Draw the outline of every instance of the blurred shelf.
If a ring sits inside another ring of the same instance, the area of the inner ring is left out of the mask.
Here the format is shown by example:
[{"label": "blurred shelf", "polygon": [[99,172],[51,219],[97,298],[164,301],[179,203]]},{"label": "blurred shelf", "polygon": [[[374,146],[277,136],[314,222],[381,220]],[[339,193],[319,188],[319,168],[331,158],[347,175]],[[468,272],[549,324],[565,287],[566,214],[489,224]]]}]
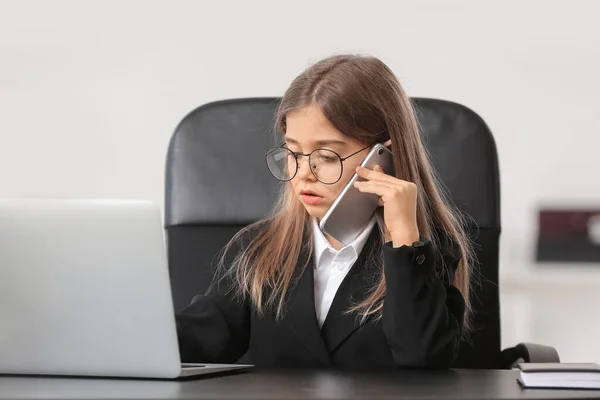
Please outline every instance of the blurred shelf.
[{"label": "blurred shelf", "polygon": [[510,289],[545,290],[581,290],[588,294],[590,289],[600,294],[600,263],[531,263],[521,265],[517,268],[513,265],[508,268],[510,272],[500,273],[499,279],[502,290]]}]

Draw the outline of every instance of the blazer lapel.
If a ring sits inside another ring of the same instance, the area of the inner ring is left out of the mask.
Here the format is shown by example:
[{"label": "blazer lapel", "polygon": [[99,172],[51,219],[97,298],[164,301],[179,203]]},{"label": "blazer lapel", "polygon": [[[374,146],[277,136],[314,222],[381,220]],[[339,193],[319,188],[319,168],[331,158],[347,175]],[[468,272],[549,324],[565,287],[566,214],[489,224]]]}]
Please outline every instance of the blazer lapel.
[{"label": "blazer lapel", "polygon": [[[293,284],[288,300],[288,312],[284,319],[300,341],[312,355],[326,365],[331,365],[331,359],[322,336],[316,317],[314,297],[314,276],[313,269],[314,265],[312,259],[308,260],[304,251],[304,255],[300,255],[293,280]],[[302,267],[306,264],[305,268]]]},{"label": "blazer lapel", "polygon": [[360,327],[360,316],[355,313],[349,314],[346,310],[367,298],[368,292],[378,281],[379,277],[379,273],[376,268],[368,267],[366,261],[366,255],[375,246],[382,247],[377,232],[373,231],[364,247],[359,257],[345,277],[336,293],[331,306],[321,330],[328,352],[333,353],[342,342]]}]

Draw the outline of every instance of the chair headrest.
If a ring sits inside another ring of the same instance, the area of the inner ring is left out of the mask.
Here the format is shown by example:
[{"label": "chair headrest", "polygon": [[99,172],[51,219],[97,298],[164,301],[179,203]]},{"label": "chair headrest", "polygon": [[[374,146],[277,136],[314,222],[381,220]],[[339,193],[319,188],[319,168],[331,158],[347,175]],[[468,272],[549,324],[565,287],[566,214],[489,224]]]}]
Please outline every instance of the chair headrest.
[{"label": "chair headrest", "polygon": [[[167,226],[180,225],[241,225],[253,222],[263,217],[271,210],[281,184],[270,175],[266,166],[264,155],[267,149],[275,145],[275,113],[279,97],[238,99],[209,103],[190,112],[178,125],[171,139],[167,155],[165,219]],[[495,144],[491,133],[484,121],[473,111],[459,104],[437,99],[413,98],[424,141],[441,182],[458,208],[469,215],[481,227],[500,228],[498,164]]]}]

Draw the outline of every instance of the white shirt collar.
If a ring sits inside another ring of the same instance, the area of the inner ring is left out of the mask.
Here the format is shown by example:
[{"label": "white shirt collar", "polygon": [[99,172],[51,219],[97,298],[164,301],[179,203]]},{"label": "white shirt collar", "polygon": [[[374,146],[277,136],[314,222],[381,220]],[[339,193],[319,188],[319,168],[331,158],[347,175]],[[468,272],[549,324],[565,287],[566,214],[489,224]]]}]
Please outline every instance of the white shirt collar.
[{"label": "white shirt collar", "polygon": [[355,254],[356,259],[362,250],[376,223],[376,219],[372,218],[367,225],[359,235],[358,237],[338,251],[333,248],[320,229],[316,218],[312,218],[312,222],[314,242],[314,267],[319,269],[321,256],[327,251],[331,251],[334,255],[345,251],[349,248],[353,250]]}]

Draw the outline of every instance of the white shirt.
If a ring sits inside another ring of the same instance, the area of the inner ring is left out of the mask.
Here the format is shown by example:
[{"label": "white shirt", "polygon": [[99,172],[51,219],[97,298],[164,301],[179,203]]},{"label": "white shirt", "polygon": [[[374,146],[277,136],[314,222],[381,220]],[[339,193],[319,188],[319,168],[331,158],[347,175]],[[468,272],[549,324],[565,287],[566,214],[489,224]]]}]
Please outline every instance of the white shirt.
[{"label": "white shirt", "polygon": [[330,308],[337,290],[350,269],[360,254],[376,222],[374,217],[357,238],[352,242],[338,251],[333,248],[318,226],[316,218],[313,218],[314,256],[314,288],[316,315],[320,327],[322,327]]}]

